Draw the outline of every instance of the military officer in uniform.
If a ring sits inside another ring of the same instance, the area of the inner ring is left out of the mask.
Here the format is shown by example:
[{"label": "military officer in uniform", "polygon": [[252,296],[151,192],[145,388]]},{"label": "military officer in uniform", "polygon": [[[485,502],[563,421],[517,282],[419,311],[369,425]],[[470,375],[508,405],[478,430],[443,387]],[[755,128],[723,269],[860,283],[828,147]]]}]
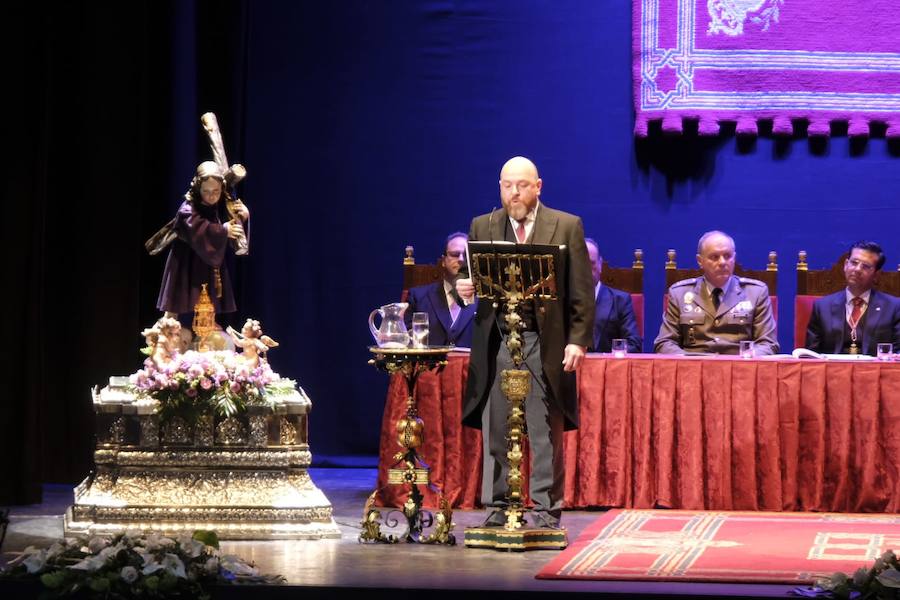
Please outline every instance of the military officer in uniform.
[{"label": "military officer in uniform", "polygon": [[682,354],[690,352],[728,354],[738,354],[740,340],[753,340],[756,355],[769,355],[779,353],[776,324],[766,284],[758,280],[734,276],[735,250],[733,238],[720,231],[710,231],[700,237],[696,258],[704,276],[677,282],[670,287],[665,315],[654,345],[655,352],[666,354]]}]

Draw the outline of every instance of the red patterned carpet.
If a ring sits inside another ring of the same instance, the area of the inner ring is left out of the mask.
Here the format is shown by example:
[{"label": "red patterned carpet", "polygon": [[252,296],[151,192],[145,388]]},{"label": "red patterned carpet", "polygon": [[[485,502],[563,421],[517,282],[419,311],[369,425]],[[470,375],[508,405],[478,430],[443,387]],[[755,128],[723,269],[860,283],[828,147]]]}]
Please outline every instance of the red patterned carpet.
[{"label": "red patterned carpet", "polygon": [[826,514],[758,512],[712,512],[669,510],[614,510],[607,512],[586,528],[577,540],[542,569],[536,577],[544,579],[753,582],[764,583],[809,583],[838,571],[852,574],[858,567],[868,567],[886,550],[900,548],[900,515]]}]

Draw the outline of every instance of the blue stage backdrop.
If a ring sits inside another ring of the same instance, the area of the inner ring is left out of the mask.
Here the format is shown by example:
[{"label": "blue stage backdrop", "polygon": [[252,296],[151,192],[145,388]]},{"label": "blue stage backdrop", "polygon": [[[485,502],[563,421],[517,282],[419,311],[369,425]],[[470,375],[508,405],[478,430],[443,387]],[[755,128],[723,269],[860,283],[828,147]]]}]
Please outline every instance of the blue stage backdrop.
[{"label": "blue stage backdrop", "polygon": [[[448,232],[468,229],[471,218],[498,206],[497,174],[504,160],[519,153],[536,161],[544,181],[542,200],[549,206],[579,214],[612,265],[629,265],[634,248],[643,248],[645,257],[646,329],[645,350],[650,350],[660,322],[666,249],[677,249],[680,266],[693,266],[697,237],[713,227],[733,234],[740,264],[761,269],[771,249],[779,256],[779,339],[784,349],[791,350],[797,250],[808,250],[813,268],[829,266],[856,238],[871,238],[885,245],[890,269],[900,261],[900,247],[894,234],[898,220],[896,148],[881,138],[858,144],[841,135],[821,144],[803,138],[740,140],[726,134],[716,140],[654,136],[638,145],[634,139],[630,73],[631,7],[625,0],[347,2],[253,2],[246,5],[246,82],[240,147],[232,150],[251,170],[242,192],[253,213],[252,255],[241,268],[243,295],[240,316],[254,315],[283,346],[269,354],[277,371],[298,379],[314,400],[310,437],[316,454],[375,452],[387,378],[367,365],[370,336],[365,322],[372,308],[399,299],[403,248],[411,243],[419,261],[434,261]],[[172,195],[181,195],[184,176]]]}]

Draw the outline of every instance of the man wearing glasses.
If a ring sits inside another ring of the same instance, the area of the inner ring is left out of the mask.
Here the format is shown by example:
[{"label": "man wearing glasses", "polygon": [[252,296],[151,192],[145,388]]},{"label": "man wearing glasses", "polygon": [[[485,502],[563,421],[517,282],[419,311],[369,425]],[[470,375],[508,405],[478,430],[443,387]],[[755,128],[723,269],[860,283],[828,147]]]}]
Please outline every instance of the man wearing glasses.
[{"label": "man wearing glasses", "polygon": [[455,283],[460,270],[465,263],[468,237],[464,232],[451,233],[447,238],[444,252],[439,261],[443,276],[441,281],[431,284],[410,288],[408,298],[409,306],[404,315],[409,328],[413,312],[424,312],[428,314],[429,329],[428,344],[438,346],[452,345],[467,348],[471,347],[473,318],[477,309],[477,302],[467,305],[460,297],[455,288]]},{"label": "man wearing glasses", "polygon": [[875,355],[878,343],[891,343],[896,351],[900,346],[900,298],[873,289],[879,272],[885,263],[885,256],[879,244],[867,241],[860,241],[851,246],[849,256],[844,264],[844,274],[847,285],[845,289],[815,301],[806,336],[806,347],[816,352],[832,354],[862,354]]}]

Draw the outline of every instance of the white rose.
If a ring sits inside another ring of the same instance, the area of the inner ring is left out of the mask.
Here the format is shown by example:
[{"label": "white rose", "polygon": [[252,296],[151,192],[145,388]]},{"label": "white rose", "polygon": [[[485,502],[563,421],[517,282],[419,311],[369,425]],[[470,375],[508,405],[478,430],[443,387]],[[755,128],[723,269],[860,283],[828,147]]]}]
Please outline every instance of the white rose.
[{"label": "white rose", "polygon": [[258,570],[252,565],[247,563],[242,559],[233,555],[226,555],[221,558],[221,564],[222,568],[239,576],[255,576],[259,575]]},{"label": "white rose", "polygon": [[38,550],[30,546],[25,552],[33,552],[27,556],[22,562],[29,574],[32,574],[40,571],[45,566],[47,558],[47,550]]},{"label": "white rose", "polygon": [[137,580],[138,576],[137,570],[132,566],[126,566],[121,569],[120,575],[122,580],[130,584]]},{"label": "white rose", "polygon": [[210,557],[206,562],[204,566],[205,571],[210,574],[216,574],[219,569],[219,561],[217,557]]},{"label": "white rose", "polygon": [[184,564],[179,557],[173,554],[166,554],[161,562],[161,566],[168,572],[180,578],[185,578],[187,577]]},{"label": "white rose", "polygon": [[88,549],[92,554],[96,554],[110,544],[110,540],[102,537],[92,537],[88,543]]}]

